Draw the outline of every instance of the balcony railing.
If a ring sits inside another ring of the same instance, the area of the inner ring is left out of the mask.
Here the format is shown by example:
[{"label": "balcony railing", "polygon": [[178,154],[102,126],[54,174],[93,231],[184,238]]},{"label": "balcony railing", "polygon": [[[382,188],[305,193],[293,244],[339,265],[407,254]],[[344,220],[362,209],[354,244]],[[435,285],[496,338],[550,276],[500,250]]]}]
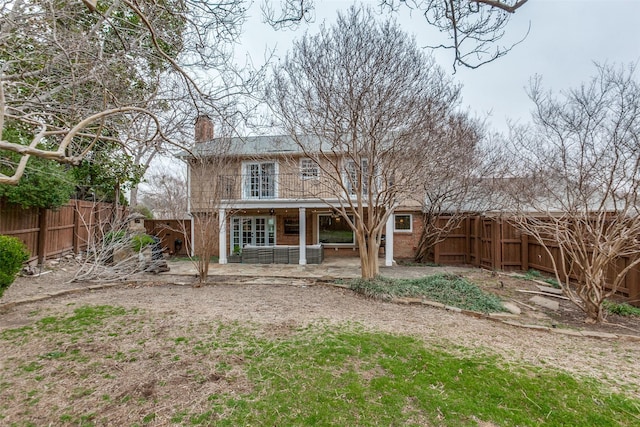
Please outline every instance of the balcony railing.
[{"label": "balcony railing", "polygon": [[322,189],[322,184],[319,178],[313,178],[303,177],[299,174],[266,174],[249,174],[227,175],[219,176],[219,187],[222,191],[222,198],[229,200],[258,200],[281,199],[291,199],[325,197],[327,194],[326,189]]}]

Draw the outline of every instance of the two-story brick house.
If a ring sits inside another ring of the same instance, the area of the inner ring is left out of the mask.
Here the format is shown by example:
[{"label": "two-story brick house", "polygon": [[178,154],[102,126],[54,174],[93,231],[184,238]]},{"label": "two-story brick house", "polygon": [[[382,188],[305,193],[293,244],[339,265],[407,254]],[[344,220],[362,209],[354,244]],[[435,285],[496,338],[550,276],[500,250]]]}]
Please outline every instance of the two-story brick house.
[{"label": "two-story brick house", "polygon": [[[190,154],[182,154],[189,164],[189,210],[194,215],[217,215],[220,223],[218,254],[220,263],[227,263],[231,254],[246,247],[296,247],[296,261],[290,258],[288,262],[305,265],[308,261],[308,250],[322,245],[324,256],[359,256],[354,232],[331,207],[334,183],[326,179],[325,172],[288,136],[260,136],[225,138],[214,138],[212,123],[208,117],[202,115],[196,122],[195,145]],[[412,258],[421,230],[420,208],[417,204],[397,208],[387,222],[380,253],[386,266],[392,265],[394,257]],[[311,137],[308,145],[321,144]],[[208,159],[212,161],[189,161],[189,159]],[[344,170],[349,171],[349,165],[345,163]]]}]

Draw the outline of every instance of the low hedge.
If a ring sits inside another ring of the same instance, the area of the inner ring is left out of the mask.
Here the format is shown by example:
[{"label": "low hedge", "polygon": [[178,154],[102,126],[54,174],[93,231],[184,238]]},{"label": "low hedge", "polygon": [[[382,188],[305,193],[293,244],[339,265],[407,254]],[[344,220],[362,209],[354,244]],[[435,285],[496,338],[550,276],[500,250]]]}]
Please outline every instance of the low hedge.
[{"label": "low hedge", "polygon": [[3,235],[0,235],[0,296],[1,298],[4,292],[14,281],[18,272],[22,269],[23,264],[29,259],[29,253],[23,242],[16,238]]}]

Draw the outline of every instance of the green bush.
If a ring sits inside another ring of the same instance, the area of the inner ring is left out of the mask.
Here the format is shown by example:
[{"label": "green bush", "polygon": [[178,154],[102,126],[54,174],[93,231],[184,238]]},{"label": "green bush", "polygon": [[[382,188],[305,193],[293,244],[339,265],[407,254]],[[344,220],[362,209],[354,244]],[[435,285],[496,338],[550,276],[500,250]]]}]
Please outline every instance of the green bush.
[{"label": "green bush", "polygon": [[110,245],[111,243],[120,242],[126,237],[126,232],[123,230],[119,230],[115,231],[110,231],[104,235],[104,244],[106,245]]},{"label": "green bush", "polygon": [[[0,184],[0,197],[12,204],[18,205],[24,208],[34,207],[47,208],[55,208],[63,205],[68,202],[75,189],[75,181],[68,167],[51,160],[43,159],[36,157],[30,157],[23,175],[17,185]],[[32,129],[15,122],[7,121],[2,132],[2,139],[17,144],[28,145],[33,138]],[[3,151],[3,162],[0,162],[0,173],[13,175],[13,167],[8,165],[15,164],[22,158],[20,154]],[[36,148],[47,148],[40,145]]]},{"label": "green bush", "polygon": [[415,279],[393,279],[379,276],[373,280],[353,279],[348,282],[351,289],[368,297],[385,300],[389,300],[398,297],[423,297],[443,304],[485,313],[506,311],[498,297],[484,292],[476,285],[459,276],[448,274],[438,274]]},{"label": "green bush", "polygon": [[150,236],[146,234],[137,234],[132,237],[132,248],[133,248],[135,252],[139,252],[147,246],[155,243],[154,239]]},{"label": "green bush", "polygon": [[[135,252],[139,252],[147,246],[155,243],[154,239],[150,235],[144,234],[137,234],[130,237],[130,241],[131,247]],[[127,233],[123,230],[122,230],[108,232],[105,236],[104,239],[105,244],[108,245],[112,243],[121,242],[126,239],[128,240]],[[124,243],[128,243],[126,240]]]},{"label": "green bush", "polygon": [[633,316],[640,317],[640,308],[632,306],[626,303],[618,303],[607,300],[606,299],[603,303],[604,308],[610,313],[628,317]]},{"label": "green bush", "polygon": [[0,235],[0,297],[2,297],[4,290],[12,284],[18,272],[21,270],[23,263],[27,261],[29,257],[29,253],[23,242],[18,239],[8,236]]}]

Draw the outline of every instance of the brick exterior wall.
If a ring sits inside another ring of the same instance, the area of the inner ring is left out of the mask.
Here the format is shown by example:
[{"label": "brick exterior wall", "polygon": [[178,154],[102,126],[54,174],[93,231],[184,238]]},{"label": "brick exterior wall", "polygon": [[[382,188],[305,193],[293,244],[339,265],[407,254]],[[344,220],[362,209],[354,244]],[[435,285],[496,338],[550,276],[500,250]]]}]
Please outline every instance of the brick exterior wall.
[{"label": "brick exterior wall", "polygon": [[[285,218],[297,219],[299,218],[299,214],[298,210],[288,210],[288,212],[280,212],[276,210],[276,245],[299,245],[299,234],[285,234],[285,228],[284,226]],[[306,218],[306,244],[311,245],[316,243],[314,239],[315,221],[315,217],[308,209],[305,216]]]},{"label": "brick exterior wall", "polygon": [[422,217],[420,212],[410,211],[412,212],[398,211],[394,214],[410,214],[412,218],[412,232],[395,231],[393,236],[394,242],[394,259],[412,259],[414,258],[418,242],[423,229]]},{"label": "brick exterior wall", "polygon": [[[423,226],[420,211],[399,211],[395,214],[410,214],[412,218],[412,232],[406,232],[398,231],[394,232],[394,259],[414,259],[415,252]],[[276,241],[277,245],[298,245],[299,241],[299,234],[284,234],[284,228],[285,218],[289,218],[298,219],[298,209],[289,209],[287,212],[276,210]],[[317,215],[308,209],[306,213],[306,239],[307,245],[317,244],[316,239]],[[355,247],[325,247],[325,257],[359,257],[358,249]],[[227,240],[231,236],[230,221],[227,224]],[[213,251],[215,256],[219,255],[218,244]],[[250,216],[259,214],[249,211],[243,215]],[[384,256],[384,250],[382,247],[380,251],[380,257]]]}]

